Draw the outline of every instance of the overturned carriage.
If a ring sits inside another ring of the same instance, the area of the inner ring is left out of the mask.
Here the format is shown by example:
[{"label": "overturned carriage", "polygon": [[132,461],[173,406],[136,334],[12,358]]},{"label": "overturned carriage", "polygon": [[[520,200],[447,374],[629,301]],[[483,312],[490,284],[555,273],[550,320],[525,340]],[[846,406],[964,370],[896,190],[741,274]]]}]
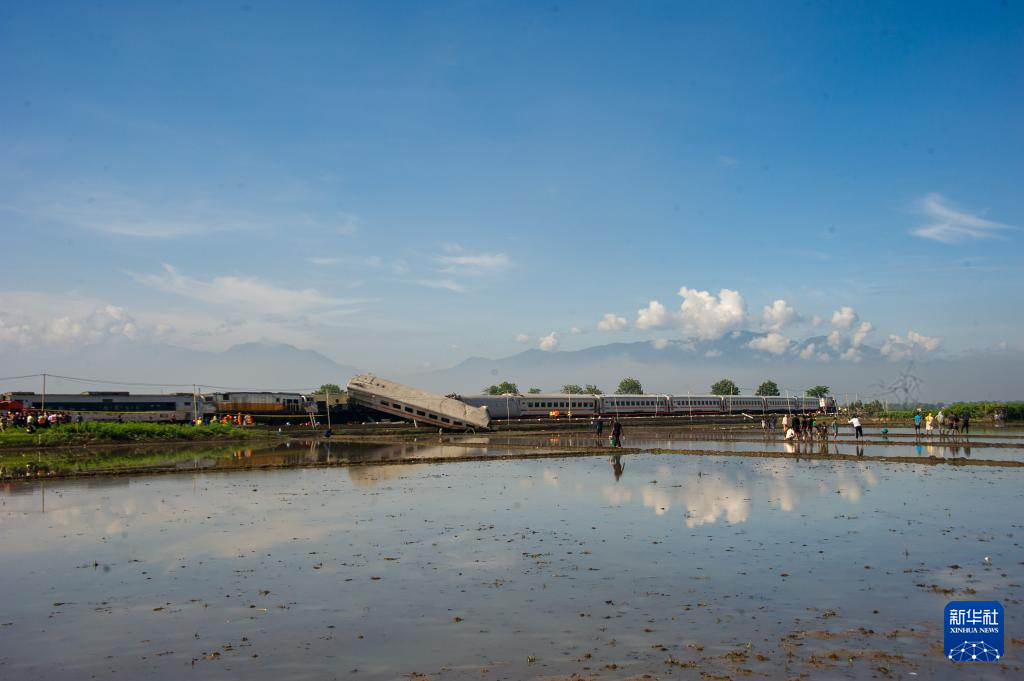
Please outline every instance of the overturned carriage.
[{"label": "overturned carriage", "polygon": [[391,416],[411,421],[417,424],[427,424],[450,430],[485,429],[489,427],[491,419],[487,407],[475,407],[459,400],[438,395],[369,374],[352,377],[347,386],[349,403]]}]

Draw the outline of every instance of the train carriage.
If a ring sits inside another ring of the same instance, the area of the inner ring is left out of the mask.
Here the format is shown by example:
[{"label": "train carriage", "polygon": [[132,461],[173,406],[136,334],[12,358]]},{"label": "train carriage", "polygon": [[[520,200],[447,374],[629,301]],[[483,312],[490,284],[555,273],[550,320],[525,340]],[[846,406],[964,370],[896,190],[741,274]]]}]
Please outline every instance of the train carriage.
[{"label": "train carriage", "polygon": [[670,395],[605,395],[600,398],[601,414],[613,416],[655,416],[671,414]]},{"label": "train carriage", "polygon": [[671,413],[674,415],[681,415],[718,414],[722,413],[723,405],[721,397],[716,395],[688,395],[686,396],[673,396],[671,399]]},{"label": "train carriage", "polygon": [[534,418],[543,417],[589,417],[600,413],[600,397],[591,395],[551,393],[553,394],[531,394],[519,396],[519,412],[522,417],[530,417]]},{"label": "train carriage", "polygon": [[62,394],[6,393],[4,399],[21,402],[26,410],[69,413],[74,420],[80,417],[84,421],[129,422],[158,422],[187,423],[192,421],[194,415],[200,417],[213,414],[213,406],[205,398],[188,393],[162,394],[132,394],[125,392],[90,391],[78,394]]}]

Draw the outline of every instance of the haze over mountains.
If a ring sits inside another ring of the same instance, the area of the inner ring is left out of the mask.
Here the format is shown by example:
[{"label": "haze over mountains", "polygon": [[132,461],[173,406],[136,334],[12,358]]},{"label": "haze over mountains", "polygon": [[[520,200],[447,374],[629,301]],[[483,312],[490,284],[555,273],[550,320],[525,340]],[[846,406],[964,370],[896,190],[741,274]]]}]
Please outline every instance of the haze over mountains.
[{"label": "haze over mountains", "polygon": [[[168,345],[125,342],[98,343],[58,352],[21,350],[0,356],[0,377],[44,372],[54,375],[154,384],[150,386],[121,386],[48,378],[48,391],[78,392],[88,389],[130,389],[134,392],[189,390],[192,383],[219,389],[294,389],[308,391],[328,381],[344,386],[352,375],[367,371],[441,393],[475,394],[488,385],[508,379],[524,391],[533,386],[553,392],[566,383],[594,383],[607,392],[613,391],[621,378],[629,375],[640,379],[648,393],[703,393],[719,378],[732,378],[744,392],[753,392],[763,380],[775,380],[782,390],[798,394],[811,385],[828,384],[839,397],[901,401],[905,399],[931,401],[1020,399],[1020,378],[1024,373],[1024,352],[1000,349],[914,359],[909,357],[893,362],[872,346],[859,345],[859,361],[819,360],[807,347],[825,348],[825,336],[808,338],[779,355],[752,350],[748,344],[759,334],[738,332],[714,341],[678,341],[611,343],[573,351],[544,351],[533,349],[502,358],[472,357],[448,369],[419,373],[397,373],[385,365],[364,367],[353,361],[343,364],[315,351],[284,344],[244,343],[216,353]],[[40,390],[40,379],[3,380],[0,390]]]}]

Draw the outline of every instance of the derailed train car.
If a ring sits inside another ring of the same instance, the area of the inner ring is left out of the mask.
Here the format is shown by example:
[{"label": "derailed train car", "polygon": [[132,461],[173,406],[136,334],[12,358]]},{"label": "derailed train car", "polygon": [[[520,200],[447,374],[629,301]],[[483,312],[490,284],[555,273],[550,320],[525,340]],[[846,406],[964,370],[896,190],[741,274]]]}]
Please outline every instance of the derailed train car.
[{"label": "derailed train car", "polygon": [[446,429],[464,430],[469,429],[485,429],[489,427],[491,418],[486,407],[475,407],[457,399],[443,397],[369,374],[354,376],[347,385],[350,404],[367,408],[417,423],[427,424]]}]

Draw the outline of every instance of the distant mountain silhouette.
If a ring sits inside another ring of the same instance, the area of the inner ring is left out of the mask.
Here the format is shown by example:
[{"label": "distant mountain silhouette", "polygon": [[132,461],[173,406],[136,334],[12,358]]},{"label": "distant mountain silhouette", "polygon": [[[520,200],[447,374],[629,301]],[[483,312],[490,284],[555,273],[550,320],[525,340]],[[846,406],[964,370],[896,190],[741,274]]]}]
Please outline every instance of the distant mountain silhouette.
[{"label": "distant mountain silhouette", "polygon": [[[564,383],[594,383],[607,392],[614,391],[622,377],[637,377],[649,393],[707,393],[712,383],[724,377],[734,380],[745,393],[752,393],[764,380],[775,380],[782,390],[797,394],[816,384],[830,385],[839,396],[900,401],[906,398],[936,401],[998,399],[1019,399],[1024,389],[1014,377],[1024,374],[1024,353],[1011,350],[969,352],[955,357],[922,356],[914,360],[890,361],[875,347],[862,345],[857,348],[860,358],[857,362],[838,359],[836,351],[828,347],[825,335],[794,342],[786,353],[778,355],[752,349],[748,344],[761,335],[744,330],[715,341],[670,341],[661,348],[648,341],[605,344],[573,351],[544,351],[533,349],[502,358],[472,357],[448,369],[405,376],[399,379],[430,390],[475,394],[488,385],[510,379],[523,391],[535,386],[546,391],[558,390]],[[797,354],[814,343],[814,358],[804,359]],[[832,359],[823,362],[816,355],[827,351]]]},{"label": "distant mountain silhouette", "polygon": [[[6,353],[0,359],[0,375],[18,375],[43,372],[56,375],[138,383],[158,383],[153,386],[105,386],[99,383],[89,384],[53,378],[48,379],[47,387],[50,392],[79,392],[90,389],[129,389],[133,392],[175,390],[174,384],[189,385],[194,382],[206,386],[235,389],[295,389],[310,390],[329,382],[344,386],[352,375],[360,373],[355,367],[340,364],[313,350],[297,348],[291,345],[253,342],[233,346],[222,352],[210,352],[163,344],[145,344],[123,341],[89,345],[56,353],[52,349],[44,356],[34,352]],[[41,386],[38,380],[6,382],[1,388],[39,390]]]}]

